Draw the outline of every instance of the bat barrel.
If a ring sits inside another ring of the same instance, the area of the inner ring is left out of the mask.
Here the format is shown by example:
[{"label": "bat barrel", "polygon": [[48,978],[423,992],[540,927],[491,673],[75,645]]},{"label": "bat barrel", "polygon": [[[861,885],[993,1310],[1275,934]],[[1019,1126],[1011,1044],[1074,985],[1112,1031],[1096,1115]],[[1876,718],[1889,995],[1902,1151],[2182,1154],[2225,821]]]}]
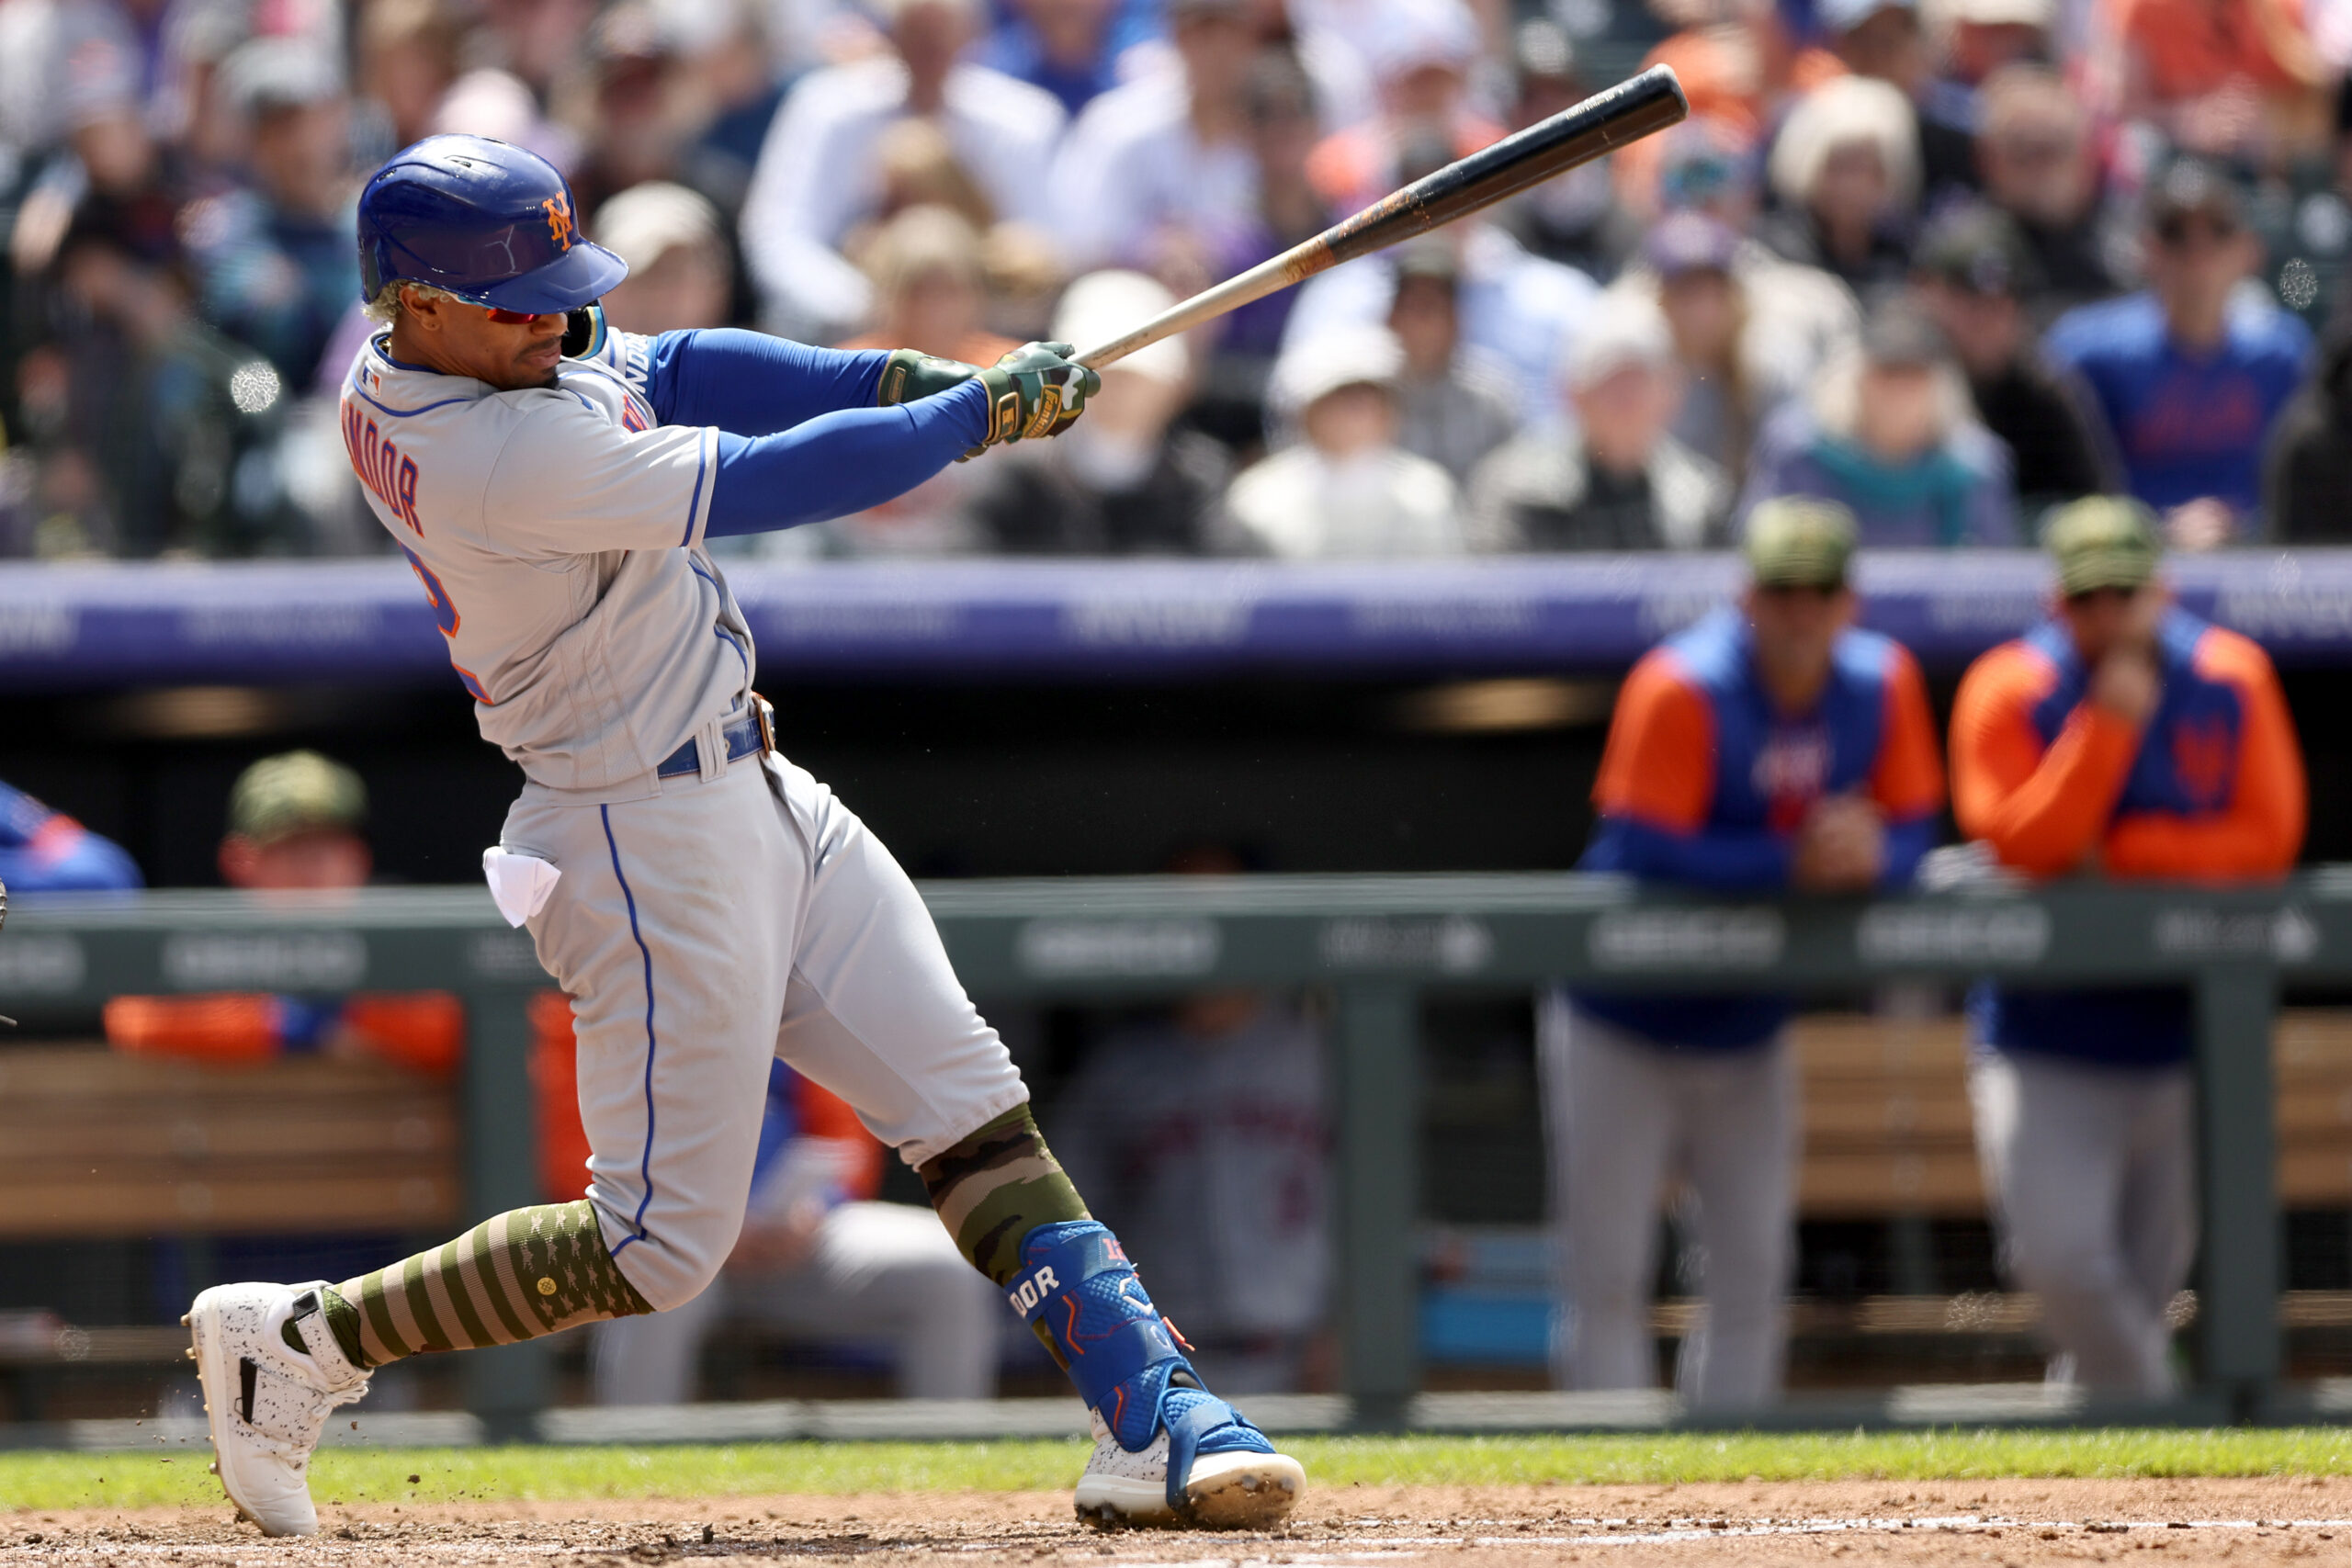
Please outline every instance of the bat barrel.
[{"label": "bat barrel", "polygon": [[1539,123],[1506,137],[1407,186],[1340,223],[1320,237],[1337,263],[1351,260],[1485,208],[1640,139],[1681,122],[1690,115],[1689,102],[1671,67],[1657,64]]},{"label": "bat barrel", "polygon": [[1688,118],[1689,103],[1671,68],[1660,64],[1431,174],[1283,254],[1192,298],[1115,339],[1076,355],[1079,362],[1096,368],[1351,259],[1371,254],[1485,208]]}]

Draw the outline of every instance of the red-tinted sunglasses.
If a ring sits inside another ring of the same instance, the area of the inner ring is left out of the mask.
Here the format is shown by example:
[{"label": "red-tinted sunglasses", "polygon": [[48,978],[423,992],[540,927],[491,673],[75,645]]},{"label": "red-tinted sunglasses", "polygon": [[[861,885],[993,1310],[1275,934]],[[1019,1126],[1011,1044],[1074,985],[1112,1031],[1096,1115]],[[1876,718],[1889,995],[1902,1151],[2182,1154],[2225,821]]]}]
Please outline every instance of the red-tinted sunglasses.
[{"label": "red-tinted sunglasses", "polygon": [[545,314],[563,314],[563,312],[526,312],[488,306],[482,306],[490,321],[502,324],[526,324]]}]

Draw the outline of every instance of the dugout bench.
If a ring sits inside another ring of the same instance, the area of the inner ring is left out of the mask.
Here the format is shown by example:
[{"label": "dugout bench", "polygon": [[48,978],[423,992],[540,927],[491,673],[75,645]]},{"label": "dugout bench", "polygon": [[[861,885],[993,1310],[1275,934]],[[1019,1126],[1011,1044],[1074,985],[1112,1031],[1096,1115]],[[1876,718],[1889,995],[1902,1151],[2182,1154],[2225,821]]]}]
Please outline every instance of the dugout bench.
[{"label": "dugout bench", "polygon": [[[2205,1381],[2173,1417],[2251,1420],[2278,1412],[2280,1241],[2271,1032],[2281,976],[2328,984],[2352,978],[2352,872],[2320,871],[2267,889],[2078,884],[1935,897],[1721,904],[1643,894],[1623,879],[1576,874],[1077,879],[932,884],[922,888],[961,976],[977,995],[1002,999],[1134,999],[1229,984],[1328,987],[1335,998],[1338,1231],[1344,1384],[1359,1426],[1396,1425],[1419,1386],[1416,1043],[1419,996],[1433,989],[1509,991],[1562,979],[1626,989],[1854,991],[1889,980],[2000,975],[2053,984],[2182,981],[2195,987],[2200,1090],[2200,1169],[2205,1230],[2198,1302]],[[479,887],[309,895],[164,893],[116,899],[56,898],[13,913],[0,940],[0,1010],[26,1019],[85,1018],[110,995],[153,991],[452,989],[466,999],[469,1043],[455,1117],[461,1220],[538,1201],[528,1113],[526,998],[545,982],[526,936],[505,928]],[[526,1434],[547,1398],[547,1348],[530,1344],[468,1354],[469,1402],[492,1434]],[[1858,1151],[1833,1185],[1905,1180],[1885,1139]],[[1950,1148],[1919,1166],[1917,1181],[1960,1184]],[[1889,1107],[1883,1085],[1853,1102]]]}]

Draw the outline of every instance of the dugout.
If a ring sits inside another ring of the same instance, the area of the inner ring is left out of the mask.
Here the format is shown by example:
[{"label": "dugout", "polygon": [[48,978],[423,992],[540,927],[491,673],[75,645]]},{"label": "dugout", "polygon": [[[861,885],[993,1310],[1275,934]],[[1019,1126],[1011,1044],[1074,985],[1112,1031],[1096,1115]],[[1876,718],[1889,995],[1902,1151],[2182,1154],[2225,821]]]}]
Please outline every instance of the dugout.
[{"label": "dugout", "polygon": [[[1649,643],[1716,601],[1737,576],[1728,558],[1557,558],[1398,566],[989,561],[737,569],[787,750],[838,787],[921,876],[945,878],[1145,873],[1180,843],[1211,839],[1281,873],[1561,870],[1582,848],[1588,791],[1617,675]],[[0,572],[0,773],[127,844],[160,885],[208,886],[229,782],[254,757],[311,744],[356,765],[370,784],[379,867],[389,881],[469,882],[518,779],[478,738],[413,582],[397,563],[28,568]],[[1422,1200],[1437,1309],[1423,1325],[1432,1385],[1533,1383],[1542,1285],[1524,1242],[1543,1191],[1525,999],[1507,987],[1436,986],[1420,1010]],[[2031,1366],[2021,1325],[2000,1315],[1985,1229],[1965,1209],[1902,1216],[1822,1214],[1805,1224],[1799,1290],[1838,1308],[1799,1323],[1797,1373],[1840,1374],[2014,1376]],[[2308,862],[2352,859],[2352,827],[2326,808],[2352,761],[2337,711],[2352,682],[2352,552],[2306,551],[2181,560],[2175,570],[2187,602],[2273,648],[2303,736],[2315,802]],[[2043,565],[2025,554],[1864,558],[1867,619],[1917,649],[1941,705],[1968,656],[2031,621]],[[2290,1365],[2312,1373],[2352,1369],[2352,1316],[2334,1296],[2352,1285],[2352,1213],[2330,1204],[2288,1215]],[[1099,999],[1029,1007],[1018,1028],[1043,1095],[1125,1004]],[[170,1287],[136,1256],[75,1251],[85,1321],[138,1322]],[[39,1247],[0,1255],[0,1309],[46,1285],[58,1256]],[[1984,1297],[1969,1336],[1870,1303]],[[2336,992],[2297,981],[2290,1001],[2331,1001]]]}]

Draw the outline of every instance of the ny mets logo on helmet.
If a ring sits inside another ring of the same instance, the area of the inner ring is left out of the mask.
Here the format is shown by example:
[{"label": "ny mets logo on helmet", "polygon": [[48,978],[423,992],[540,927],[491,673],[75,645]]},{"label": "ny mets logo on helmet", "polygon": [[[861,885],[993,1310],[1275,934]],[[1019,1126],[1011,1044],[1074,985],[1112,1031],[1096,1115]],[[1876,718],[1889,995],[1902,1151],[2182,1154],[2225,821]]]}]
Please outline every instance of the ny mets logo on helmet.
[{"label": "ny mets logo on helmet", "polygon": [[546,214],[553,241],[560,251],[569,251],[573,242],[574,226],[566,194],[559,194],[542,200],[541,206]]}]

